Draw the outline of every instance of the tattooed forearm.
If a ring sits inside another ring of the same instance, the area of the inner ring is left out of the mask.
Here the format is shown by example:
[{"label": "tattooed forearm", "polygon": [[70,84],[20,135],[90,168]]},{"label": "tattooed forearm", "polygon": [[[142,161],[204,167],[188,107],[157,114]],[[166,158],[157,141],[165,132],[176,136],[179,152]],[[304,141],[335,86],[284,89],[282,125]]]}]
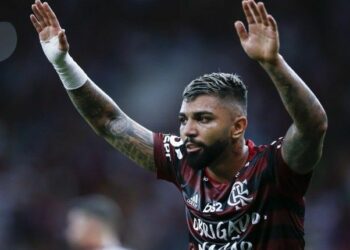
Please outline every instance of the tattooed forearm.
[{"label": "tattooed forearm", "polygon": [[141,126],[124,114],[120,108],[114,103],[112,99],[108,96],[100,89],[96,85],[89,81],[79,89],[68,91],[68,93],[72,101],[79,112],[95,131],[102,136],[114,147],[144,168],[154,171],[155,169],[153,157],[153,133]]},{"label": "tattooed forearm", "polygon": [[127,117],[126,118],[124,114],[119,118],[111,121],[108,126],[108,130],[110,134],[107,139],[112,145],[126,155],[131,159],[140,165],[149,170],[154,171],[155,167],[153,157],[153,136],[152,132],[144,128],[138,124]]},{"label": "tattooed forearm", "polygon": [[116,104],[100,89],[94,84],[89,81],[79,89],[68,91],[68,94],[74,105],[78,111],[84,118],[95,130],[99,134],[104,132],[104,128],[107,121],[118,117],[122,112]]},{"label": "tattooed forearm", "polygon": [[267,65],[263,66],[266,70],[274,83],[278,91],[284,105],[293,120],[296,127],[301,131],[298,132],[305,132],[311,135],[313,131],[318,133],[318,130],[323,130],[323,127],[327,125],[327,116],[321,104],[315,95],[303,81],[285,62],[281,57],[278,65]]}]

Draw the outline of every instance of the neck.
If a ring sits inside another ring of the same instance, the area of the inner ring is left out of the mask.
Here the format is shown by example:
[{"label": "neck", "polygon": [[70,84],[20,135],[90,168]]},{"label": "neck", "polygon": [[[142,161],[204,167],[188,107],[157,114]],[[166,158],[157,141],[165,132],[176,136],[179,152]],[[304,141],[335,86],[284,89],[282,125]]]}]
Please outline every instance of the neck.
[{"label": "neck", "polygon": [[230,182],[237,173],[239,171],[243,168],[248,158],[249,152],[248,146],[245,144],[245,140],[243,137],[234,142],[233,142],[230,148],[219,157],[217,161],[216,161],[208,167],[207,172],[210,177],[219,182]]}]

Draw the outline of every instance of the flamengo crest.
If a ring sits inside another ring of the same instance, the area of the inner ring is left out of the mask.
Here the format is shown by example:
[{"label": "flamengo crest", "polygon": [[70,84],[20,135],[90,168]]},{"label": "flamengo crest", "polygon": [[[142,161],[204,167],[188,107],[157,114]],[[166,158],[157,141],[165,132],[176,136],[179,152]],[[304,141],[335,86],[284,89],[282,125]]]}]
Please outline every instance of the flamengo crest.
[{"label": "flamengo crest", "polygon": [[245,206],[253,200],[253,197],[249,197],[249,191],[247,187],[247,182],[246,178],[243,182],[237,181],[233,184],[232,188],[228,201],[228,205],[235,207],[236,210],[240,210],[241,208]]}]

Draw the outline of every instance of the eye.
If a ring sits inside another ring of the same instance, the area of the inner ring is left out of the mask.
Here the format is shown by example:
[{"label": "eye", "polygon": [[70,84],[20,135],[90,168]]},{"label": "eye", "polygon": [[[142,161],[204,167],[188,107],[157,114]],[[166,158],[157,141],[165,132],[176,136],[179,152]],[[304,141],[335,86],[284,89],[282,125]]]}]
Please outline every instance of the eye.
[{"label": "eye", "polygon": [[204,123],[208,123],[213,119],[211,117],[204,115],[202,116],[200,116],[198,120],[200,122],[206,124]]},{"label": "eye", "polygon": [[186,123],[186,118],[183,116],[179,116],[179,118],[178,119],[181,125],[185,125]]}]

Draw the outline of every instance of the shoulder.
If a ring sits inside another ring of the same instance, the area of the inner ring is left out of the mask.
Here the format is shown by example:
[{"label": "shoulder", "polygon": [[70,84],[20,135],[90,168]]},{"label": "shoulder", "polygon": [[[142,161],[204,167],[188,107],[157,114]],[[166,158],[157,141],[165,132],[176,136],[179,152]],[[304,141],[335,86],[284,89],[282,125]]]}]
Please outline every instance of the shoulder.
[{"label": "shoulder", "polygon": [[180,137],[175,135],[170,134],[156,133],[154,135],[154,146],[156,151],[162,151],[168,161],[172,162],[176,160],[182,160],[184,157],[186,152],[184,149],[184,144]]}]

